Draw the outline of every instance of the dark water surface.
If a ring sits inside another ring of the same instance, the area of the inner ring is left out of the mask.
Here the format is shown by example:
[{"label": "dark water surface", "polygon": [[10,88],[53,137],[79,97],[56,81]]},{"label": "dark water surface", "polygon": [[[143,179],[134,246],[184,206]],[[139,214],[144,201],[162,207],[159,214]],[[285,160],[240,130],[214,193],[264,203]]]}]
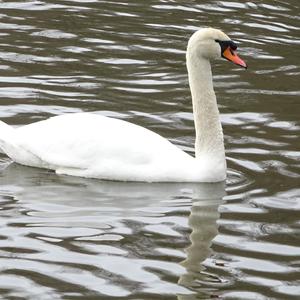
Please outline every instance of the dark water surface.
[{"label": "dark water surface", "polygon": [[229,170],[226,184],[154,184],[103,182],[55,175],[51,172],[10,164],[4,155],[0,156],[0,299],[211,299],[300,299],[300,171],[299,38],[300,0],[210,1],[114,1],[72,0],[66,1],[0,1],[0,119],[12,125],[22,125],[63,113],[85,111],[96,111],[102,114],[128,120],[154,130],[189,152],[193,152],[194,132],[184,55],[187,41],[191,34],[201,26],[211,26],[221,28],[240,44],[239,52],[249,65],[247,72],[221,60],[214,64],[215,88],[222,117]]}]

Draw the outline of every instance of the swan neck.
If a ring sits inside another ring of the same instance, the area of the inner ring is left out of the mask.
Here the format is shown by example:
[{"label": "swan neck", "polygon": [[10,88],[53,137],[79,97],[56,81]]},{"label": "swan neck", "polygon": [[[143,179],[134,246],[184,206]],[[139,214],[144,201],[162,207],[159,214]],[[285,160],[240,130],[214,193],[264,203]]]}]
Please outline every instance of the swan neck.
[{"label": "swan neck", "polygon": [[213,87],[213,84],[211,66],[209,60],[202,57],[188,48],[187,57],[187,66],[192,99],[196,135],[195,146],[195,154],[196,158],[205,157],[209,156],[214,158],[218,157],[225,162],[225,157],[223,135],[219,112]]}]

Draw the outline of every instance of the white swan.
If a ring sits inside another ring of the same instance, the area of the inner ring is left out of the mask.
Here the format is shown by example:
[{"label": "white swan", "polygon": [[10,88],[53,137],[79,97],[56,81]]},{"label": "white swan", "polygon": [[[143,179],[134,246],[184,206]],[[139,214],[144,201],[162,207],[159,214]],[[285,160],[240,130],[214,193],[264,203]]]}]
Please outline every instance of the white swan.
[{"label": "white swan", "polygon": [[89,113],[68,114],[54,117],[14,129],[0,120],[0,148],[14,161],[24,165],[55,170],[56,174],[63,174],[109,180],[158,182],[216,182],[226,180],[226,165],[222,129],[213,86],[210,60],[223,57],[241,66],[246,68],[246,64],[235,54],[236,46],[225,33],[219,30],[211,28],[204,28],[194,33],[188,43],[186,56],[189,81],[192,97],[196,133],[195,158],[189,155],[159,135],[145,128],[120,120]]}]

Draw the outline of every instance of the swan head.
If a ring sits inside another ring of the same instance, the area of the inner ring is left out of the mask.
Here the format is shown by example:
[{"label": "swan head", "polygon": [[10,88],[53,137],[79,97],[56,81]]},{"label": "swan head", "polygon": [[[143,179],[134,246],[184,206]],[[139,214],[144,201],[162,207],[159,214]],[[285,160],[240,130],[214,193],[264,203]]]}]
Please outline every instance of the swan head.
[{"label": "swan head", "polygon": [[191,37],[188,43],[187,55],[195,55],[200,58],[210,60],[212,60],[220,58],[224,58],[242,67],[247,68],[246,63],[236,54],[237,46],[225,33],[220,30],[212,28],[204,28],[195,32]]}]

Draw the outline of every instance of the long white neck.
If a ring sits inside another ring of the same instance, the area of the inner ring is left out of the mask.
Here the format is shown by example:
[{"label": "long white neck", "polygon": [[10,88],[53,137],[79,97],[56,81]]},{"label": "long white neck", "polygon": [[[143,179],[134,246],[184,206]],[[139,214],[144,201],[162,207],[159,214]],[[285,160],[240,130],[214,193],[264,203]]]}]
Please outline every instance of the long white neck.
[{"label": "long white neck", "polygon": [[217,105],[216,98],[213,87],[212,75],[210,62],[206,59],[198,55],[193,47],[188,47],[187,54],[187,66],[192,99],[196,135],[195,148],[195,153],[196,159],[200,159],[203,156],[208,156],[223,161],[225,164],[225,153],[224,148],[223,133],[219,115],[219,111]]}]

